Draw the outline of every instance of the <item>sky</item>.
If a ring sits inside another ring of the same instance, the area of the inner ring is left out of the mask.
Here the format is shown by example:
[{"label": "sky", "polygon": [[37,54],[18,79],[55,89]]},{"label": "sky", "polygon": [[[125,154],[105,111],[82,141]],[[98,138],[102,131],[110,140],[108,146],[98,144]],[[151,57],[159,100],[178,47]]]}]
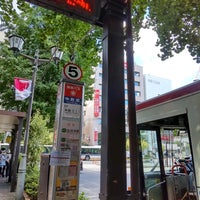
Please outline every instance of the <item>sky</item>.
[{"label": "sky", "polygon": [[175,54],[174,57],[168,59],[164,61],[160,61],[162,60],[156,54],[160,53],[159,48],[155,46],[157,37],[157,35],[154,31],[150,30],[141,30],[140,35],[141,39],[137,42],[134,43],[134,60],[136,64],[142,66],[143,68],[143,73],[164,78],[171,80],[172,88],[173,89],[175,89],[193,82],[193,80],[197,78],[196,77],[200,78],[200,74],[199,72],[200,68],[200,64],[197,64],[195,60],[191,57],[188,51],[186,50],[178,54]]}]

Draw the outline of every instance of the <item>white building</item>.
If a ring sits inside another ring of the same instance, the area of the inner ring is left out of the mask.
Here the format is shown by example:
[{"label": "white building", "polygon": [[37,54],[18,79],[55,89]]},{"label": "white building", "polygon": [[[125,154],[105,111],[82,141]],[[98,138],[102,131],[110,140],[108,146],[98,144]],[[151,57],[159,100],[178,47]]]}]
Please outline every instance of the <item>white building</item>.
[{"label": "white building", "polygon": [[144,77],[144,92],[145,100],[155,97],[170,91],[172,90],[171,81],[171,80],[159,77],[153,76],[154,75],[145,74]]},{"label": "white building", "polygon": [[[94,98],[92,101],[88,101],[86,102],[86,106],[84,108],[84,117],[83,138],[83,142],[92,145],[96,145],[101,143],[101,122],[102,100],[102,67],[101,63],[98,67],[94,68],[95,72],[94,94]],[[135,84],[135,91],[136,103],[138,103],[144,101],[144,88],[143,71],[143,67],[135,65],[135,72],[134,70],[135,81],[134,86]],[[127,115],[128,103],[128,98],[127,79],[127,75],[126,64],[124,68],[125,84],[125,112]],[[126,132],[128,131],[128,127],[127,118],[126,116]]]}]

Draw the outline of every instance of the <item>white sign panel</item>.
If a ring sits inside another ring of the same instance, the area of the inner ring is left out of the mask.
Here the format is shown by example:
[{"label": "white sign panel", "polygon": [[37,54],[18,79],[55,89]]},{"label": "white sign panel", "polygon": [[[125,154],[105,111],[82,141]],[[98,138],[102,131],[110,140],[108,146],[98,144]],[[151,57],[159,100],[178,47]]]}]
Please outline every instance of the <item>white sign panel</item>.
[{"label": "white sign panel", "polygon": [[69,166],[70,164],[70,159],[71,151],[69,150],[61,153],[56,151],[51,152],[50,159],[50,165],[55,166]]}]

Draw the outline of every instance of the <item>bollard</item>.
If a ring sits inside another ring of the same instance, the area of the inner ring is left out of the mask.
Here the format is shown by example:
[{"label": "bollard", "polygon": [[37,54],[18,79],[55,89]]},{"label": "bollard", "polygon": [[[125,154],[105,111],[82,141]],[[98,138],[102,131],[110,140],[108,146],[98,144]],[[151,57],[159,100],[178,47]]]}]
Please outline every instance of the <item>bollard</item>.
[{"label": "bollard", "polygon": [[23,157],[21,158],[19,167],[17,177],[17,184],[15,196],[15,200],[21,200],[23,199],[24,185],[25,180],[26,168],[26,155],[24,154],[20,155]]},{"label": "bollard", "polygon": [[41,155],[40,170],[39,186],[38,193],[38,200],[47,200],[48,196],[48,190],[49,174],[50,169],[49,164],[50,158],[50,154],[43,154]]}]

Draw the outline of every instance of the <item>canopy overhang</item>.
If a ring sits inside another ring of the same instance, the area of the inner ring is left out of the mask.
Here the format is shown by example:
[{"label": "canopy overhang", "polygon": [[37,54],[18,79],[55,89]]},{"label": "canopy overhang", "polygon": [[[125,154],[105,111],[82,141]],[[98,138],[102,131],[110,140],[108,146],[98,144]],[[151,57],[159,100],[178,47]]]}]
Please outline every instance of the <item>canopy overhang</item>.
[{"label": "canopy overhang", "polygon": [[4,110],[0,110],[0,133],[10,132],[14,129],[19,125],[19,118],[24,118],[26,117],[26,113],[24,112],[8,111]]}]

